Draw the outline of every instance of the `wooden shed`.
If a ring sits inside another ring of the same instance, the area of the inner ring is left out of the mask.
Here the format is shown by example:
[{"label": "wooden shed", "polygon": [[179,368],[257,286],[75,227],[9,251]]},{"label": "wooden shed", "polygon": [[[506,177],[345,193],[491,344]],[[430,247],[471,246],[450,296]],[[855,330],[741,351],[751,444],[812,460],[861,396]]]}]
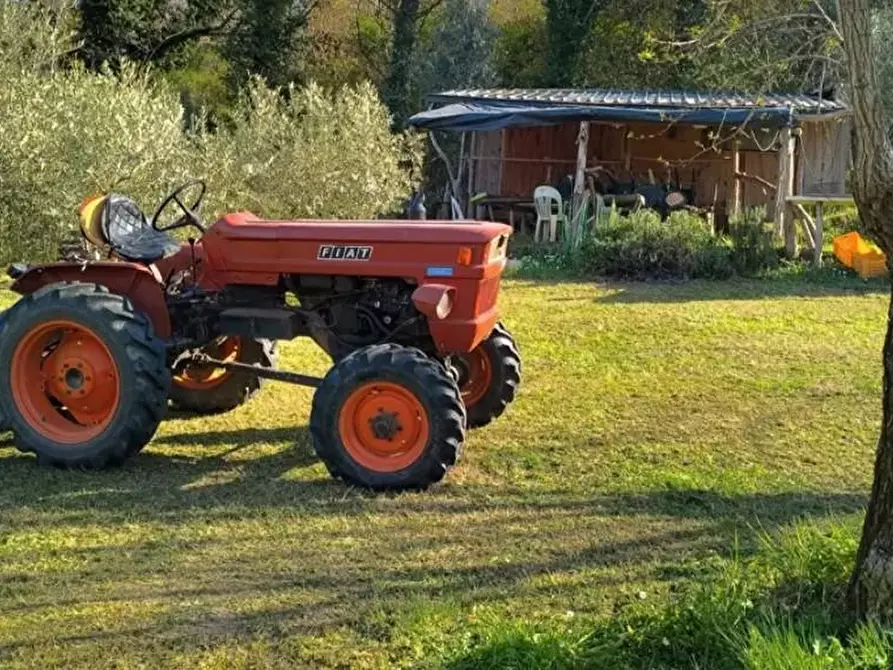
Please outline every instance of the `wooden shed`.
[{"label": "wooden shed", "polygon": [[553,184],[569,176],[582,189],[581,175],[596,168],[622,183],[671,185],[688,193],[694,207],[711,212],[720,225],[741,208],[765,206],[786,237],[793,237],[794,216],[805,218],[811,241],[816,241],[815,223],[802,203],[847,197],[846,175],[850,162],[850,126],[848,108],[838,101],[797,94],[748,95],[673,91],[571,90],[537,89],[533,90],[459,90],[430,95],[431,109],[412,118],[410,123],[421,128],[466,133],[460,173],[465,195],[484,192],[493,196],[529,198],[538,185]]}]

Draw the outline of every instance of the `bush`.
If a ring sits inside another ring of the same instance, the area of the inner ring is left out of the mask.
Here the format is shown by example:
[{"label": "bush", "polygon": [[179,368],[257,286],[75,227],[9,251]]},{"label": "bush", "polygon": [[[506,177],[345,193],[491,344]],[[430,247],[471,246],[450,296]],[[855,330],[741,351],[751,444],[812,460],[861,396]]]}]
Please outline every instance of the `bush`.
[{"label": "bush", "polygon": [[389,116],[370,84],[344,89],[330,95],[314,84],[302,89],[289,89],[286,95],[268,88],[255,78],[242,99],[234,128],[199,137],[199,154],[210,183],[212,208],[217,212],[241,208],[272,218],[286,217],[363,219],[397,210],[412,187],[410,177],[419,170],[421,152],[415,137],[391,134]]},{"label": "bush", "polygon": [[777,267],[779,260],[778,250],[775,244],[773,223],[766,221],[765,210],[761,208],[747,209],[741,216],[732,220],[730,227],[730,234],[733,252],[732,257],[736,271],[742,274],[756,274]]},{"label": "bush", "polygon": [[637,279],[648,278],[727,278],[734,274],[730,251],[721,239],[716,238],[701,218],[685,212],[673,213],[665,223],[656,212],[642,209],[625,218],[615,211],[601,223],[590,237],[584,242],[580,252],[580,268],[584,273]]},{"label": "bush", "polygon": [[30,4],[0,0],[0,118],[3,122],[0,145],[0,261],[54,259],[61,242],[73,234],[77,225],[74,210],[86,195],[111,191],[126,193],[150,211],[173,186],[193,176],[206,178],[210,186],[209,213],[248,208],[268,217],[370,218],[392,211],[411,189],[410,177],[418,160],[418,146],[403,136],[391,135],[388,115],[371,87],[347,88],[330,95],[316,86],[283,92],[269,89],[256,80],[235,107],[232,128],[209,134],[199,122],[194,133],[185,131],[181,102],[173,90],[144,71],[125,64],[118,72],[94,74],[78,67],[62,68],[55,64],[57,54],[65,53],[71,46],[70,36],[55,27],[62,24]]},{"label": "bush", "polygon": [[145,204],[157,202],[169,185],[185,179],[193,161],[181,129],[181,107],[176,96],[159,89],[133,68],[126,68],[117,77],[92,75],[80,68],[60,73],[47,74],[19,73],[2,78],[5,84],[0,89],[0,118],[4,118],[0,141],[0,256],[1,260],[53,259],[62,239],[74,231],[76,206],[86,195],[113,190],[127,192]]}]

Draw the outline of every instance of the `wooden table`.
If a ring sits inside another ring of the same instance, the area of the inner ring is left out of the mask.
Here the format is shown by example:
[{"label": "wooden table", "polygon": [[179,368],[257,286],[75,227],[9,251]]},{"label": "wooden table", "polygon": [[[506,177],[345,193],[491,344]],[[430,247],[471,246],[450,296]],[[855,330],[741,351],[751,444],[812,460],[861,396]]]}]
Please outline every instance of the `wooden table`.
[{"label": "wooden table", "polygon": [[509,213],[509,223],[514,229],[515,223],[515,214],[516,210],[522,210],[524,214],[535,212],[535,204],[530,198],[510,196],[487,196],[475,202],[475,207],[482,207],[487,208],[490,219],[494,221],[493,212],[493,208],[508,209]]},{"label": "wooden table", "polygon": [[[798,210],[804,218],[804,223],[806,230],[812,241],[813,247],[813,262],[819,268],[822,264],[822,252],[824,241],[824,207],[825,203],[838,204],[855,204],[852,195],[795,195],[787,198],[787,202]],[[816,214],[814,220],[809,215],[804,206],[806,205],[814,205]]]}]

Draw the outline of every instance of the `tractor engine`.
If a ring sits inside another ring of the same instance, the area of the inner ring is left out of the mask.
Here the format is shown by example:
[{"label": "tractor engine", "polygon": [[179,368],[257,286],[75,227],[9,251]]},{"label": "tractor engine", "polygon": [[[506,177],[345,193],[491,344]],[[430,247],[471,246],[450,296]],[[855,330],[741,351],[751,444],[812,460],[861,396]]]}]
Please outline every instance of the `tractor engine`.
[{"label": "tractor engine", "polygon": [[310,320],[310,333],[336,362],[359,348],[377,343],[392,342],[413,346],[432,354],[436,352],[424,316],[417,311],[411,299],[414,286],[402,280],[348,277],[344,276],[303,276],[291,277],[291,289],[298,299],[302,308],[317,317]]}]

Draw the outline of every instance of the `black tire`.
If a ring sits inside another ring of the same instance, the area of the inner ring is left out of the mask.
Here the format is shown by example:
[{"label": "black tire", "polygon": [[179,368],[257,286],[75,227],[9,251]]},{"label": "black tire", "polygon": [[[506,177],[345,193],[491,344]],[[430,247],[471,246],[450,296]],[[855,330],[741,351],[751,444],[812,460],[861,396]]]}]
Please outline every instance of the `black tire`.
[{"label": "black tire", "polygon": [[[230,372],[229,376],[219,384],[207,389],[193,389],[178,385],[175,378],[171,386],[170,400],[173,407],[178,410],[200,414],[214,414],[230,411],[246,403],[260,391],[266,380],[249,371],[236,370]],[[277,365],[277,349],[275,341],[267,340],[242,338],[237,362],[254,365],[269,369],[275,369]],[[214,352],[207,352],[213,356]]]},{"label": "black tire", "polygon": [[[508,406],[515,398],[521,382],[521,359],[516,343],[507,329],[500,322],[495,327],[488,338],[475,350],[478,355],[486,356],[492,375],[487,391],[476,402],[466,405],[469,429],[483,427],[502,415]],[[464,388],[460,374],[460,387]]]},{"label": "black tire", "polygon": [[[466,414],[456,383],[442,366],[417,349],[390,344],[362,348],[343,359],[329,371],[314,396],[310,422],[310,429],[315,449],[333,476],[355,485],[375,490],[421,490],[441,480],[459,457],[465,433]],[[410,393],[424,408],[428,429],[428,438],[421,452],[412,463],[396,471],[380,471],[364,466],[353,457],[345,446],[339,425],[342,409],[353,392],[371,382],[391,383]]]},{"label": "black tire", "polygon": [[[6,312],[0,344],[0,411],[13,431],[16,446],[22,451],[35,453],[40,463],[63,467],[95,469],[118,464],[138,452],[151,440],[166,412],[166,401],[170,380],[164,343],[154,335],[150,321],[126,298],[109,292],[105,287],[86,283],[60,283],[47,286],[23,298]],[[11,386],[13,357],[20,341],[37,326],[57,320],[73,322],[89,330],[102,342],[117,367],[119,384],[117,406],[107,425],[100,434],[84,442],[66,443],[58,442],[35,429],[20,409]]]}]

